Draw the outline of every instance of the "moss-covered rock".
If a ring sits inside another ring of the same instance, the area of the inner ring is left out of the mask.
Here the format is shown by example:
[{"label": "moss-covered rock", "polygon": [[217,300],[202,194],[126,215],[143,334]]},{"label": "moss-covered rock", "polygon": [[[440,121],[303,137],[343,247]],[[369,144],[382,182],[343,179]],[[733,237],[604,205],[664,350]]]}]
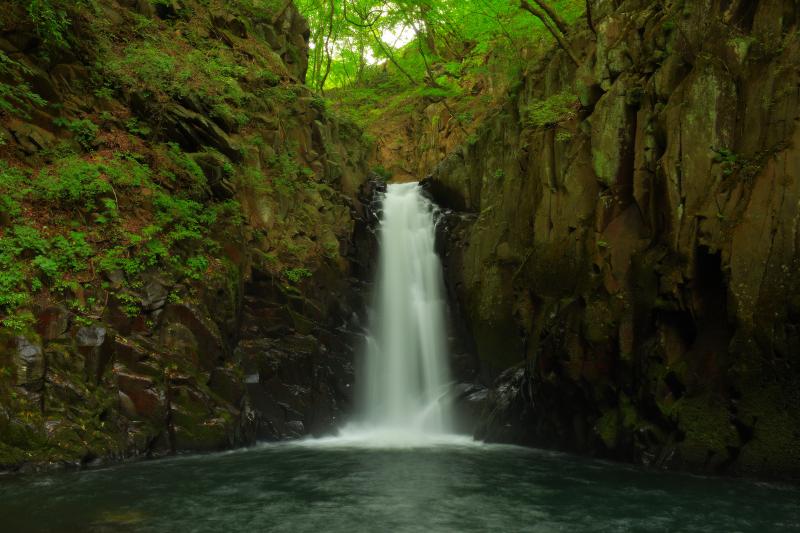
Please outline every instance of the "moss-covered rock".
[{"label": "moss-covered rock", "polygon": [[[322,376],[316,389],[305,386],[304,375],[281,375],[303,409],[295,428],[312,428],[317,408],[332,420],[342,408],[334,400],[337,380],[347,380],[349,351],[341,327],[362,306],[353,278],[357,226],[366,219],[360,196],[367,174],[367,146],[358,127],[332,113],[302,84],[307,64],[307,24],[295,7],[238,1],[125,2],[105,0],[92,4],[66,2],[64,15],[72,20],[55,50],[34,36],[24,9],[12,9],[5,18],[0,51],[13,54],[33,80],[31,85],[47,102],[30,115],[2,113],[0,152],[0,194],[3,198],[0,236],[7,244],[0,252],[0,268],[13,274],[0,282],[0,468],[36,462],[74,464],[102,458],[159,454],[183,449],[212,450],[253,442],[255,424],[280,409],[272,398],[254,413],[243,368],[249,340],[264,339],[276,343],[299,334],[320,336],[319,346],[338,354],[335,362],[317,352],[304,370]],[[27,42],[22,53],[12,42]]]},{"label": "moss-covered rock", "polygon": [[[477,135],[434,169],[427,187],[441,204],[461,213],[456,232],[443,241],[448,283],[471,331],[485,380],[503,376],[494,386],[510,390],[508,369],[524,361],[530,375],[513,400],[492,403],[481,433],[491,438],[584,451],[660,465],[711,471],[745,472],[800,477],[795,413],[800,412],[798,342],[797,284],[793,279],[800,261],[796,239],[800,193],[796,77],[786,73],[800,61],[796,31],[775,21],[794,6],[788,1],[753,3],[753,27],[732,20],[718,4],[687,11],[679,23],[648,2],[597,5],[594,34],[580,24],[571,32],[575,47],[589,41],[584,62],[576,67],[559,49],[528,68],[519,90],[510,94],[507,104],[478,128]],[[579,94],[582,108],[555,127],[544,104],[564,94]],[[540,113],[535,125],[524,114],[530,108]],[[557,140],[557,129],[569,130],[570,138]]]}]

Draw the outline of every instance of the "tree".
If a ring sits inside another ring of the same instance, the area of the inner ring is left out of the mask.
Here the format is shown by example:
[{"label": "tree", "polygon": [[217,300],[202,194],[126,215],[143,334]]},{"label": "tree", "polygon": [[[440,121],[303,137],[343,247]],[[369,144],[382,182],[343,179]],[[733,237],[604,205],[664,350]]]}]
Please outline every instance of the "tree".
[{"label": "tree", "polygon": [[[587,0],[523,0],[519,3],[502,0],[295,0],[301,12],[308,18],[312,32],[308,84],[319,92],[332,87],[356,87],[368,82],[371,72],[392,71],[409,87],[429,86],[434,88],[443,85],[442,74],[454,79],[458,77],[457,69],[445,66],[460,63],[471,54],[492,54],[520,64],[523,56],[520,51],[541,44],[545,35],[552,35],[575,63],[579,62],[567,42],[571,23],[584,15]],[[390,35],[414,36],[397,44]],[[543,25],[531,25],[529,14],[534,15]]]}]

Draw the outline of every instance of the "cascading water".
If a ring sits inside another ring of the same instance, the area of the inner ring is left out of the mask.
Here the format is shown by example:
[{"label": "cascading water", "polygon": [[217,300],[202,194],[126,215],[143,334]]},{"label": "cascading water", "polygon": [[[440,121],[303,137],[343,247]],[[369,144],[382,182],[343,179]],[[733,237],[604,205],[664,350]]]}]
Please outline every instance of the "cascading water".
[{"label": "cascading water", "polygon": [[442,398],[448,393],[449,379],[445,322],[445,305],[441,263],[434,250],[435,230],[433,206],[421,193],[418,183],[389,185],[383,201],[383,213],[380,231],[380,248],[379,269],[364,362],[359,382],[362,422],[344,429],[340,437],[384,443],[419,443],[447,435],[450,429],[451,416],[448,402]]},{"label": "cascading water", "polygon": [[439,400],[446,393],[449,380],[446,361],[445,305],[441,264],[434,248],[435,235],[432,205],[421,193],[417,183],[389,185],[383,203],[383,214],[380,237],[380,254],[375,305],[365,363],[365,393],[363,397],[366,422],[369,426],[427,433],[443,433],[449,429],[450,418],[447,403]]}]

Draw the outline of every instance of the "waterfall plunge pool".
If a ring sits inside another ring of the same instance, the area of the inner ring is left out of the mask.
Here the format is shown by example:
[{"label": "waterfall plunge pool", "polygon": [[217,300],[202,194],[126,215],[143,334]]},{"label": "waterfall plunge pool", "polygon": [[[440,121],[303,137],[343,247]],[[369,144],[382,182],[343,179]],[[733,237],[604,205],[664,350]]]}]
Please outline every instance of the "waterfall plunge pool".
[{"label": "waterfall plunge pool", "polygon": [[0,532],[351,532],[674,531],[718,532],[800,530],[800,488],[740,480],[702,477],[650,471],[529,449],[478,443],[467,437],[447,435],[451,415],[447,405],[438,402],[448,384],[441,266],[435,254],[433,208],[414,184],[390,185],[384,200],[379,277],[361,388],[361,421],[344,428],[338,437],[260,446],[245,450],[201,456],[187,456],[81,472],[0,479]]},{"label": "waterfall plunge pool", "polygon": [[332,532],[625,531],[766,532],[800,530],[800,488],[728,478],[712,478],[654,471],[526,448],[480,444],[461,437],[420,444],[375,447],[374,439],[343,438],[257,446],[246,450],[199,456],[185,456],[80,472],[0,478],[0,514],[3,532]]}]

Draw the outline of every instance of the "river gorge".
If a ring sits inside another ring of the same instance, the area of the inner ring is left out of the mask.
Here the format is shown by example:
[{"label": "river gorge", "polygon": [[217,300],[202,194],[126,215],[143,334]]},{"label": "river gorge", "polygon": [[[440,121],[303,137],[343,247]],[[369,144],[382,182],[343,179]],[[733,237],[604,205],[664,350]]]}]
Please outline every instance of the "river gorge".
[{"label": "river gorge", "polygon": [[11,531],[786,531],[800,529],[800,116],[800,9],[797,0],[168,0],[6,0],[0,21],[0,529]]}]

